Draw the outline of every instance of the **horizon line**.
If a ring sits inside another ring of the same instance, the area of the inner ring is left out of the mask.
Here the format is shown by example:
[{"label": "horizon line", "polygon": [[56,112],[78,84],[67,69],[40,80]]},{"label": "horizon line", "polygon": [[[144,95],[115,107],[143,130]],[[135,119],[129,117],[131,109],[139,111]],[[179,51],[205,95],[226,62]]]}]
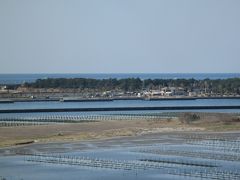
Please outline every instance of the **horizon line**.
[{"label": "horizon line", "polygon": [[104,73],[105,72],[88,73],[80,73],[82,72],[76,73],[72,73],[64,72],[60,73],[59,71],[59,73],[53,72],[55,73],[43,72],[41,73],[0,73],[0,75],[17,75],[15,74],[25,75],[36,74],[34,75],[47,74],[240,74],[240,72],[189,72],[191,73],[187,72],[163,72],[165,73],[157,72],[128,72],[130,73],[124,72],[118,72],[114,73],[110,72]]}]

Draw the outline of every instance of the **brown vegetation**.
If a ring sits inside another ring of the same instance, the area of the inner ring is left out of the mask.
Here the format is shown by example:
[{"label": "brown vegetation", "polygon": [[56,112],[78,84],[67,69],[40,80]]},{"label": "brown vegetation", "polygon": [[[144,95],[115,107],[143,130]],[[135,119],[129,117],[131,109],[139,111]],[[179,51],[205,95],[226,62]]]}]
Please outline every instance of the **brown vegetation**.
[{"label": "brown vegetation", "polygon": [[0,127],[0,147],[16,145],[23,144],[26,142],[50,142],[75,141],[95,139],[101,139],[114,137],[121,136],[133,136],[152,133],[172,132],[179,131],[225,131],[240,130],[240,118],[237,116],[233,116],[228,114],[218,113],[183,113],[179,118],[175,119],[144,120],[115,120],[95,122],[88,122],[73,124],[58,124],[52,125],[30,126],[8,127]]}]

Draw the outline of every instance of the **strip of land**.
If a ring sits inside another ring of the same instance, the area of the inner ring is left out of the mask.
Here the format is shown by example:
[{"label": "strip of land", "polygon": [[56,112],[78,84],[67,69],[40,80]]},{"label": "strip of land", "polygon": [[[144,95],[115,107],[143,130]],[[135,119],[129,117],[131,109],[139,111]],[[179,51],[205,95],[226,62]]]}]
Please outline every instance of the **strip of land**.
[{"label": "strip of land", "polygon": [[176,99],[186,100],[198,98],[240,98],[240,78],[218,79],[214,80],[208,79],[201,80],[191,79],[148,79],[142,80],[138,78],[114,79],[100,79],[78,78],[50,78],[46,79],[40,79],[31,83],[0,85],[0,99],[8,100],[8,99],[16,101],[51,101],[60,100],[65,102],[80,101],[108,101],[120,99],[123,100],[139,99],[148,100],[159,100],[163,99],[167,100]]},{"label": "strip of land", "polygon": [[45,143],[52,142],[69,142],[86,140],[99,139],[127,136],[137,136],[145,134],[150,134],[168,132],[215,132],[236,131],[240,131],[240,121],[239,117],[222,114],[214,114],[206,115],[203,117],[199,116],[196,114],[186,114],[181,117],[172,119],[170,118],[166,119],[152,120],[110,120],[95,122],[88,122],[69,124],[71,123],[34,126],[1,127],[0,128],[0,147],[4,147],[11,146],[27,144],[37,142]]}]

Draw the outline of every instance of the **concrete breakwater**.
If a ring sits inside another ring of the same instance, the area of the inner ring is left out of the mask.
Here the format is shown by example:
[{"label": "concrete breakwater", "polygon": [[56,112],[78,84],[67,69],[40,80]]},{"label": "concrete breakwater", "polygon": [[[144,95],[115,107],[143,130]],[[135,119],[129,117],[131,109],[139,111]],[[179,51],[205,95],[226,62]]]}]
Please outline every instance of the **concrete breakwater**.
[{"label": "concrete breakwater", "polygon": [[4,100],[0,100],[0,104],[10,103],[14,103],[14,101],[13,100],[3,99]]},{"label": "concrete breakwater", "polygon": [[10,109],[0,110],[0,113],[29,113],[48,112],[88,112],[111,111],[136,111],[163,110],[209,110],[228,109],[240,109],[240,106],[238,105],[230,105],[228,106],[169,106],[149,107],[106,107],[86,108],[51,108],[43,109],[45,108],[39,109]]}]

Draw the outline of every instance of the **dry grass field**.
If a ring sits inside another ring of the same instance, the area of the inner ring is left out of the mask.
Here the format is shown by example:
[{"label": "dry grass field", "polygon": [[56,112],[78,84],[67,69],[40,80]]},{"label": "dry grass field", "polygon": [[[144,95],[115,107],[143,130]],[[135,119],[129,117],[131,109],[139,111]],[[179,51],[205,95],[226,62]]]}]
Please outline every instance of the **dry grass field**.
[{"label": "dry grass field", "polygon": [[176,119],[143,120],[114,120],[94,122],[85,122],[81,123],[45,125],[33,126],[4,127],[0,127],[0,147],[12,146],[20,144],[35,142],[68,142],[86,140],[97,139],[101,139],[114,137],[127,136],[136,136],[144,134],[167,132],[176,132],[187,131],[191,132],[202,131],[213,131],[217,132],[228,131],[236,131],[240,130],[240,122],[239,117],[234,117],[229,115],[223,114],[216,114],[202,115],[188,113]]}]

